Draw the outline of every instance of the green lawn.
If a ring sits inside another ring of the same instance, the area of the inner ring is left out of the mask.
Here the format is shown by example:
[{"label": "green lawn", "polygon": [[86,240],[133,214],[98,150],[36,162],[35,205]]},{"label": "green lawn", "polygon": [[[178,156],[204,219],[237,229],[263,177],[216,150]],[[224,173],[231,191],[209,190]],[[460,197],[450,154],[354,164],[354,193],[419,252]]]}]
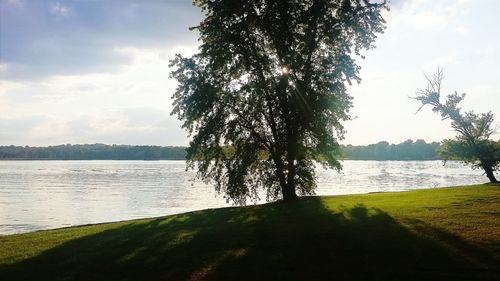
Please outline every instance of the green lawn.
[{"label": "green lawn", "polygon": [[293,204],[275,203],[257,206],[215,209],[157,218],[69,228],[0,237],[0,280],[248,280],[494,280],[500,280],[500,185],[480,185],[474,186],[432,189],[405,192],[304,198]]}]

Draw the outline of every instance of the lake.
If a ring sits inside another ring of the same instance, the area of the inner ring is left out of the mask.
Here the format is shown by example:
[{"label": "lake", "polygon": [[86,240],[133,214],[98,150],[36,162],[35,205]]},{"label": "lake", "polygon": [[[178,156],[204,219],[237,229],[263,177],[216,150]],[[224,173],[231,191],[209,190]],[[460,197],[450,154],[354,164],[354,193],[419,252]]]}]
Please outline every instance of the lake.
[{"label": "lake", "polygon": [[[221,195],[217,195],[212,186],[193,180],[195,172],[191,171],[185,172],[185,161],[0,161],[0,234],[7,234],[77,225],[160,216],[202,209],[230,206]],[[396,191],[457,185],[476,184],[488,182],[482,171],[469,169],[458,162],[448,162],[444,167],[442,161],[360,161],[348,160],[343,162],[344,168],[341,173],[331,170],[317,169],[318,181],[317,195],[325,195]]]}]

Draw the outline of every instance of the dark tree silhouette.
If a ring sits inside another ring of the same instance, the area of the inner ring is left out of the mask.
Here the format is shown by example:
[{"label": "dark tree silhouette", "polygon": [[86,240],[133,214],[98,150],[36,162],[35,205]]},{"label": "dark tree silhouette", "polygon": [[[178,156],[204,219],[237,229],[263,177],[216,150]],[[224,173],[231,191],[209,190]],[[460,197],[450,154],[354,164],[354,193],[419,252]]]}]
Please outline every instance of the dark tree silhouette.
[{"label": "dark tree silhouette", "polygon": [[493,114],[490,112],[479,114],[474,113],[473,111],[463,112],[458,105],[465,98],[465,93],[459,94],[456,91],[452,94],[448,95],[444,102],[440,101],[442,81],[444,77],[442,69],[438,69],[438,71],[430,77],[426,77],[428,81],[428,85],[426,89],[418,91],[414,99],[418,100],[423,104],[417,112],[421,110],[425,105],[431,105],[433,111],[441,115],[443,120],[450,119],[452,127],[457,134],[455,140],[444,140],[440,152],[441,157],[446,160],[451,159],[460,160],[474,168],[479,168],[483,169],[490,182],[498,182],[493,172],[500,167],[500,142],[489,140],[490,136],[496,131],[492,128],[493,118]]},{"label": "dark tree silhouette", "polygon": [[[351,97],[346,92],[346,83],[359,82],[359,68],[354,59],[364,49],[371,49],[377,33],[382,32],[385,26],[380,12],[387,7],[386,3],[371,3],[366,0],[291,0],[285,1],[257,0],[240,1],[226,0],[199,0],[194,3],[205,12],[206,18],[197,26],[192,28],[200,33],[201,51],[188,59],[176,54],[170,65],[176,68],[170,75],[180,83],[174,98],[174,108],[171,114],[177,114],[179,119],[184,121],[183,126],[193,137],[188,150],[188,167],[193,168],[197,165],[200,177],[208,181],[213,180],[217,191],[225,193],[226,198],[237,204],[244,204],[248,198],[256,198],[258,187],[266,188],[268,201],[279,198],[286,200],[294,199],[299,194],[313,194],[315,186],[314,160],[320,162],[325,166],[340,169],[341,165],[337,159],[339,148],[338,140],[343,138],[344,130],[340,122],[349,119],[348,111],[351,106]],[[223,153],[224,146],[232,146],[235,152],[229,157]],[[262,152],[268,155],[268,161],[260,161]]]}]

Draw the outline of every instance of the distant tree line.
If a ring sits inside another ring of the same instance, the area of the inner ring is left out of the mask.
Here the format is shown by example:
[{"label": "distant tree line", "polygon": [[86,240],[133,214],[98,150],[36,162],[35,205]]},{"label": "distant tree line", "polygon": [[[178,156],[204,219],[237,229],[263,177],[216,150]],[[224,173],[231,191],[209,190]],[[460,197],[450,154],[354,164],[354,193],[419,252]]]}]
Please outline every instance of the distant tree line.
[{"label": "distant tree line", "polygon": [[[26,159],[69,160],[184,160],[186,155],[186,147],[163,146],[142,146],[120,145],[90,144],[75,145],[67,144],[62,145],[43,147],[17,146],[0,146],[0,159]],[[439,159],[438,152],[441,144],[437,142],[427,143],[423,140],[412,141],[411,139],[398,144],[390,144],[385,141],[365,146],[360,146],[346,145],[341,147],[343,153],[344,159],[357,160],[432,160]]]},{"label": "distant tree line", "polygon": [[439,159],[438,151],[440,148],[440,143],[438,142],[427,143],[423,140],[411,141],[413,140],[407,140],[398,144],[390,144],[386,141],[382,141],[378,143],[365,146],[358,146],[348,145],[342,147],[345,159],[358,160],[434,160]]},{"label": "distant tree line", "polygon": [[120,145],[90,144],[75,145],[68,144],[62,145],[43,147],[15,146],[0,146],[0,159],[21,159],[74,160],[185,160],[185,147],[177,147],[169,146],[165,147],[159,146],[142,146]]}]

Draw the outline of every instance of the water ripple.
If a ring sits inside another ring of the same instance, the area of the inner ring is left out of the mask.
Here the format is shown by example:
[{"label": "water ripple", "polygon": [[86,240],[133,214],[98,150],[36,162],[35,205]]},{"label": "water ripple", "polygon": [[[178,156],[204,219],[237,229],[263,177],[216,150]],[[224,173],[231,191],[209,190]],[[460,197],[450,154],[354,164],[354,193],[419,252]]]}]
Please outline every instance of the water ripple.
[{"label": "water ripple", "polygon": [[[75,225],[159,216],[201,209],[228,206],[224,198],[216,194],[212,186],[193,180],[196,172],[185,170],[185,163],[180,161],[0,161],[0,234],[7,234]],[[449,162],[444,167],[441,161],[343,161],[344,170],[340,173],[330,170],[317,169],[319,195],[363,193],[387,191],[400,191],[418,188],[483,183],[486,179],[481,171],[469,169],[456,162]]]}]

